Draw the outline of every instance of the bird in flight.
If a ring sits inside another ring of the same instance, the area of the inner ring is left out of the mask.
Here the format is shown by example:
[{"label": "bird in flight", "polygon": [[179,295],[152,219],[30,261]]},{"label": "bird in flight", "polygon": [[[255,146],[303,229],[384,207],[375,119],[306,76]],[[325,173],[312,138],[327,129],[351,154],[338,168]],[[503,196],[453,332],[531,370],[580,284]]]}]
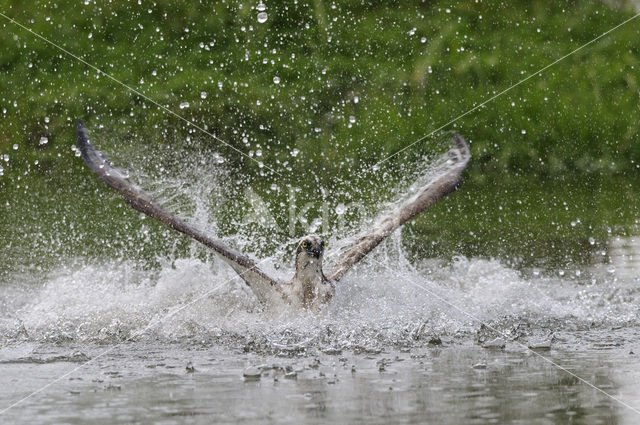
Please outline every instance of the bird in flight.
[{"label": "bird in flight", "polygon": [[192,238],[212,249],[239,275],[266,308],[286,304],[302,309],[318,311],[332,299],[335,293],[335,284],[357,263],[361,260],[388,236],[408,221],[459,187],[462,181],[461,174],[470,160],[470,152],[467,144],[459,134],[453,132],[453,143],[446,155],[445,166],[434,176],[415,190],[415,194],[390,213],[383,216],[366,232],[360,235],[349,249],[343,252],[331,270],[325,275],[322,265],[325,251],[325,242],[318,235],[307,235],[300,240],[295,253],[295,273],[290,282],[284,282],[270,276],[259,268],[252,259],[191,225],[163,208],[162,204],[131,180],[126,172],[113,166],[105,155],[94,148],[82,123],[77,121],[77,144],[82,157],[88,168],[109,186],[124,196],[125,202],[135,209]]}]

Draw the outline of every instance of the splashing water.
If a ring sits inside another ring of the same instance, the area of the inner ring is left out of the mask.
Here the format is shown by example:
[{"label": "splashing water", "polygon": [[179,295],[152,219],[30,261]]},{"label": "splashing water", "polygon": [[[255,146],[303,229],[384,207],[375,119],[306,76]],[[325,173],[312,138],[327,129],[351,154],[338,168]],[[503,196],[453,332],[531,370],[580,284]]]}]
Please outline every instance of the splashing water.
[{"label": "splashing water", "polygon": [[[151,270],[135,261],[98,260],[64,261],[51,272],[33,275],[27,283],[22,275],[2,284],[0,298],[9,313],[0,324],[0,335],[6,341],[123,341],[129,339],[216,341],[225,344],[245,344],[258,351],[327,347],[380,349],[386,347],[423,346],[436,337],[476,340],[483,321],[512,336],[515,328],[528,327],[534,333],[628,325],[637,321],[639,295],[631,279],[617,279],[609,273],[597,283],[589,283],[593,272],[577,277],[546,277],[535,274],[529,277],[494,260],[458,257],[451,262],[436,260],[408,260],[400,232],[396,232],[339,283],[334,302],[318,315],[288,312],[264,312],[252,294],[231,269],[211,255],[208,261],[196,256],[163,260],[160,266]],[[209,219],[208,193],[222,191],[231,177],[216,163],[193,156],[188,167],[181,167],[179,176],[166,175],[148,185],[169,208],[185,212],[190,221],[214,234],[219,232],[218,226]],[[424,170],[408,189],[394,191],[405,194],[379,208],[383,213],[392,209],[445,169],[447,160],[444,156],[418,168]],[[293,274],[291,248],[280,248],[260,265],[268,272],[287,281]],[[252,248],[269,233],[265,227],[240,226],[236,234],[221,237],[225,242],[244,250]],[[330,248],[325,261],[325,271],[331,266],[332,255],[348,246],[360,232],[337,232],[330,238]],[[337,218],[345,214],[344,204],[333,207]],[[363,217],[358,229],[367,229],[373,220]],[[284,259],[285,267],[275,267]]]},{"label": "splashing water", "polygon": [[[227,266],[218,261],[207,263],[197,259],[181,259],[153,271],[144,271],[131,262],[109,262],[60,268],[46,277],[42,288],[33,288],[23,296],[28,299],[5,321],[0,332],[6,340],[51,341],[87,341],[110,342],[128,339],[177,340],[214,340],[224,344],[248,344],[258,351],[326,347],[378,349],[386,347],[423,346],[435,337],[473,339],[481,324],[472,317],[507,331],[522,324],[543,331],[562,331],[630,324],[638,320],[638,290],[613,283],[587,286],[574,282],[562,282],[555,279],[527,279],[496,261],[459,258],[449,265],[432,259],[412,266],[399,249],[400,241],[397,235],[377,251],[371,261],[356,268],[338,287],[334,302],[321,314],[263,312],[250,292]],[[606,297],[607,292],[616,290],[616,297]],[[147,328],[149,324],[159,320],[158,325]]]},{"label": "splashing water", "polygon": [[[263,311],[252,293],[227,265],[194,243],[186,253],[157,257],[157,267],[135,259],[120,260],[117,247],[101,258],[56,256],[56,266],[46,271],[0,275],[0,305],[5,314],[0,317],[0,370],[11,385],[0,389],[0,397],[12,403],[72,370],[72,374],[43,392],[49,407],[43,414],[39,395],[10,410],[7,419],[48,416],[50,423],[62,422],[58,412],[77,412],[85,418],[98,418],[105,401],[116,407],[120,418],[134,418],[140,405],[161,406],[150,417],[173,424],[176,415],[192,415],[194,381],[199,384],[199,413],[214,421],[219,408],[238,417],[260,418],[298,406],[289,422],[300,423],[311,403],[329,407],[322,418],[359,423],[367,407],[357,400],[382,399],[389,393],[398,416],[437,411],[443,423],[486,423],[478,412],[504,405],[504,389],[523,417],[546,410],[546,416],[562,417],[569,407],[546,402],[544,398],[531,406],[531,391],[545,391],[560,400],[589,393],[586,409],[592,417],[609,417],[612,402],[585,386],[565,385],[566,373],[532,356],[524,347],[554,340],[553,360],[574,365],[580,375],[589,377],[594,369],[633,403],[638,375],[622,376],[604,365],[603,358],[637,371],[637,363],[626,354],[632,349],[640,299],[634,262],[630,260],[637,243],[614,242],[609,249],[613,264],[576,274],[549,274],[513,269],[493,259],[457,257],[450,261],[437,259],[416,260],[405,250],[402,232],[396,232],[342,279],[332,304],[318,314],[287,311]],[[167,158],[162,165],[144,149],[132,163],[133,175],[171,210],[226,242],[254,256],[266,272],[287,281],[293,274],[292,248],[298,239],[280,234],[272,221],[250,222],[246,213],[256,206],[228,201],[238,190],[227,168],[213,153]],[[325,267],[379,216],[395,208],[447,167],[445,156],[425,164],[407,166],[407,171],[386,203],[375,198],[376,208],[368,208],[348,226],[334,226],[326,237],[330,242]],[[217,217],[220,210],[234,210],[234,219],[242,222],[231,233]],[[338,200],[329,210],[339,222],[351,212],[346,204]],[[144,245],[149,229],[121,234],[131,243]],[[504,350],[482,349],[499,335],[508,345]],[[452,406],[448,394],[468,394],[470,401]],[[179,399],[165,412],[167,384]],[[282,182],[266,186],[275,193],[285,186]],[[384,411],[371,407],[371,417],[383,417]],[[138,177],[140,169],[155,171],[156,175]],[[438,400],[421,409],[419,400]],[[478,407],[476,395],[480,395],[486,406]],[[307,225],[319,225],[316,218],[309,218]],[[275,245],[282,245],[264,252],[260,247]],[[255,385],[242,375],[253,376]],[[515,423],[504,416],[502,423]],[[167,231],[167,238],[179,237]]]}]

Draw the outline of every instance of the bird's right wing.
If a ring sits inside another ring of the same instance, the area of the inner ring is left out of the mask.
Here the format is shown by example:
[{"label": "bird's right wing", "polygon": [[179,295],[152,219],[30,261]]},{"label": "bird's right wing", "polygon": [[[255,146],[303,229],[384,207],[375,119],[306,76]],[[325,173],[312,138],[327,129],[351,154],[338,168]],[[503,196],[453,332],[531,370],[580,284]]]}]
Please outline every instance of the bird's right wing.
[{"label": "bird's right wing", "polygon": [[269,276],[257,267],[253,260],[190,225],[174,215],[164,210],[161,204],[131,180],[125,172],[113,166],[106,156],[101,152],[94,149],[88,138],[87,133],[82,123],[78,120],[77,127],[77,143],[83,159],[87,166],[102,180],[109,186],[123,195],[126,202],[135,209],[161,222],[171,228],[185,234],[212,249],[227,263],[231,266],[248,285],[262,303],[269,303],[277,299],[281,300],[286,297],[282,291],[279,282]]},{"label": "bird's right wing", "polygon": [[379,219],[370,230],[356,240],[353,247],[341,255],[337,263],[327,276],[330,280],[337,281],[350,269],[370,252],[389,235],[408,221],[450,193],[457,189],[462,180],[461,175],[470,160],[470,151],[467,144],[459,134],[453,133],[453,147],[441,158],[440,165],[433,176],[427,174],[428,180],[416,182],[414,194],[397,209]]}]

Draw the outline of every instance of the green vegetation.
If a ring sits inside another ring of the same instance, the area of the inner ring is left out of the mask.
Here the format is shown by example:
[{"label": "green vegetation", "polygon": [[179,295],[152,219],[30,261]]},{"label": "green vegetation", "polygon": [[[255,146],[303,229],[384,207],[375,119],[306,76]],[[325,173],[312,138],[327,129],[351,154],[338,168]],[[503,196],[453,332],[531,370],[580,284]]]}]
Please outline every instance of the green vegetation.
[{"label": "green vegetation", "polygon": [[[196,158],[225,158],[224,169],[236,182],[224,184],[224,204],[207,195],[218,218],[218,233],[233,234],[242,215],[244,193],[249,186],[265,201],[280,227],[286,229],[289,187],[299,187],[298,201],[365,202],[372,209],[410,179],[420,156],[442,148],[446,133],[425,139],[383,164],[378,173],[371,166],[631,17],[629,5],[598,1],[523,1],[517,3],[489,1],[359,2],[345,1],[267,2],[267,22],[257,22],[257,2],[156,2],[48,1],[30,3],[0,0],[0,11],[148,97],[143,98],[0,16],[0,153],[4,176],[0,176],[0,244],[9,259],[35,267],[45,267],[49,258],[104,255],[152,259],[158,254],[183,253],[191,246],[132,211],[91,176],[74,154],[74,120],[82,117],[100,147],[141,174],[144,182],[179,173]],[[408,242],[417,255],[486,255],[531,264],[536,259],[560,258],[560,263],[587,261],[588,253],[601,245],[609,232],[632,232],[637,214],[640,113],[639,105],[640,20],[632,21],[443,129],[460,131],[471,142],[473,158],[462,190],[410,225]],[[265,235],[265,243],[251,251],[268,251],[293,235],[283,230]],[[156,106],[150,99],[207,129],[227,144],[204,134]],[[321,213],[310,210],[310,220]]]}]

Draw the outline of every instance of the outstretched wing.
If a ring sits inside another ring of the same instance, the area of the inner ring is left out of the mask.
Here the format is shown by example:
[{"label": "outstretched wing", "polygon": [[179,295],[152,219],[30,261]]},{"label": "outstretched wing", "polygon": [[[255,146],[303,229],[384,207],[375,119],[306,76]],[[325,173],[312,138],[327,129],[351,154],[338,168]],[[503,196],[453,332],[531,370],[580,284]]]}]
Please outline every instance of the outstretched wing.
[{"label": "outstretched wing", "polygon": [[458,188],[462,181],[461,176],[470,158],[470,152],[467,144],[459,134],[453,133],[454,146],[445,154],[445,160],[443,168],[423,186],[418,189],[418,193],[405,202],[396,210],[378,220],[370,231],[357,239],[354,246],[343,254],[334,267],[327,276],[330,280],[337,281],[352,267],[369,253],[386,237],[398,228],[424,210],[428,208],[444,197]]},{"label": "outstretched wing", "polygon": [[113,166],[103,153],[94,149],[88,138],[86,131],[82,123],[78,120],[77,127],[77,143],[85,163],[95,174],[109,186],[123,195],[126,202],[135,209],[161,222],[167,226],[185,234],[211,248],[227,262],[251,288],[261,302],[266,303],[273,301],[274,297],[281,299],[285,296],[280,287],[280,283],[263,272],[257,266],[251,259],[190,225],[174,215],[164,210],[161,204],[136,184],[129,179],[127,173]]}]

